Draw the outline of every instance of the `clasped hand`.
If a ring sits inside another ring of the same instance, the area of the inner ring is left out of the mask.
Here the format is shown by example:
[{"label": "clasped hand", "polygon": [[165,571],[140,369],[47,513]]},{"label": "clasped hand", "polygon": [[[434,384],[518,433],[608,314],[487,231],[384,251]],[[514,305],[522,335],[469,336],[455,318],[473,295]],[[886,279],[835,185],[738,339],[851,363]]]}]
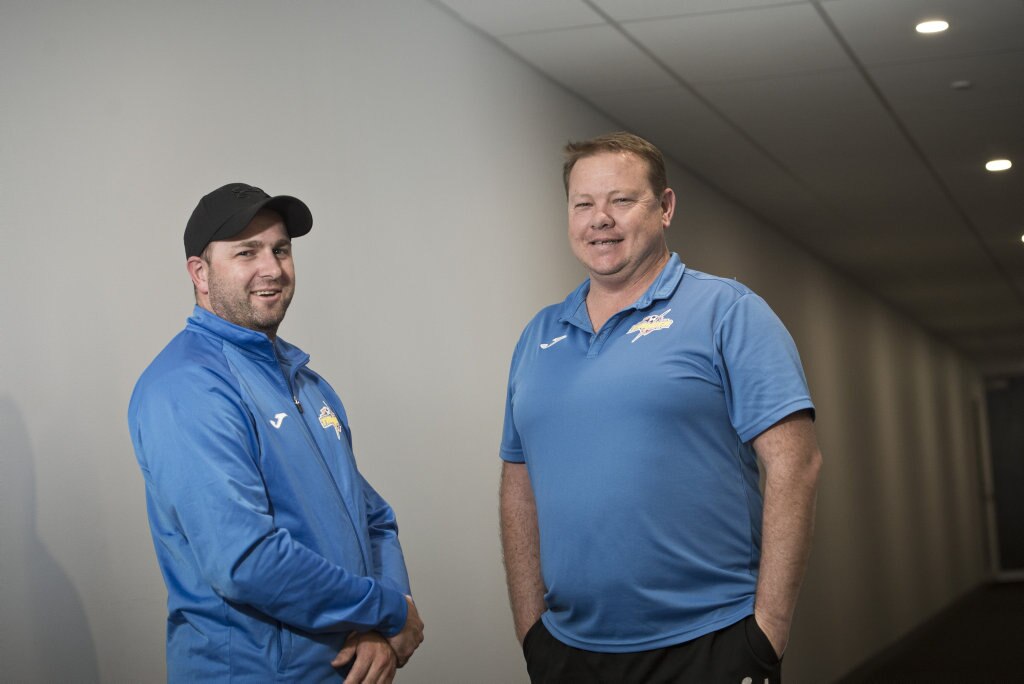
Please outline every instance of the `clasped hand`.
[{"label": "clasped hand", "polygon": [[408,612],[405,624],[399,633],[389,638],[385,638],[377,632],[351,633],[342,648],[332,662],[332,666],[340,668],[352,662],[351,669],[343,684],[390,684],[393,680],[397,668],[403,667],[423,640],[423,623],[415,606],[410,597],[406,596]]}]

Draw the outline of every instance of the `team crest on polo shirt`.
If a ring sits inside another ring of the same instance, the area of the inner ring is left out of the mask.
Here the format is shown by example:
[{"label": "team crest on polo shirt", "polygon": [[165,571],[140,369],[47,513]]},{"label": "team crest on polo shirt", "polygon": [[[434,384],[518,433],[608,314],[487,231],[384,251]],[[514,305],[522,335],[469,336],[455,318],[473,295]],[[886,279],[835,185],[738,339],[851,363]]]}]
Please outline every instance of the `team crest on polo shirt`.
[{"label": "team crest on polo shirt", "polygon": [[324,406],[320,409],[319,420],[321,426],[325,429],[333,427],[339,440],[341,439],[341,425],[336,415],[324,401]]},{"label": "team crest on polo shirt", "polygon": [[658,314],[653,314],[646,317],[634,325],[627,331],[627,335],[638,333],[631,341],[631,343],[635,342],[640,338],[657,331],[668,329],[673,324],[673,320],[665,317],[672,309],[668,309]]}]

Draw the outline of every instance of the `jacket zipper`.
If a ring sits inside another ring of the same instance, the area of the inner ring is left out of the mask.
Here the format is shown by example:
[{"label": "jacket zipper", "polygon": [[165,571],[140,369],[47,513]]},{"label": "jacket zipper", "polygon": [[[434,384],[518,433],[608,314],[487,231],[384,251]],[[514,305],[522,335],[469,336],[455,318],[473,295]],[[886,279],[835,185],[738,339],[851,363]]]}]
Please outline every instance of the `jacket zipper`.
[{"label": "jacket zipper", "polygon": [[[366,566],[367,550],[364,546],[362,537],[359,532],[348,506],[343,496],[338,482],[335,478],[327,464],[323,453],[316,441],[308,424],[303,420],[298,420],[303,427],[303,432],[319,463],[329,481],[333,483],[333,488],[339,504],[351,526],[357,545],[362,551],[363,558],[361,559],[364,572],[371,573],[373,568]],[[290,377],[282,373],[295,404],[301,413],[303,413],[301,404],[294,389],[293,377],[297,375],[301,368],[297,365]],[[278,368],[283,371],[279,362]]]}]

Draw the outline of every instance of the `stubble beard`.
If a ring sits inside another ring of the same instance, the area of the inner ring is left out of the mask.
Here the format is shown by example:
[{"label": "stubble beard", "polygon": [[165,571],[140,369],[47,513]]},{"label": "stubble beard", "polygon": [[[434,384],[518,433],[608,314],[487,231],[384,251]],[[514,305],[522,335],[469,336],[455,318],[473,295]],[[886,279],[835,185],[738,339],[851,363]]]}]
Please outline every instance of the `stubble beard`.
[{"label": "stubble beard", "polygon": [[271,337],[276,336],[277,329],[283,320],[294,293],[279,282],[266,283],[282,289],[282,300],[270,308],[261,308],[254,305],[248,291],[234,292],[230,287],[222,285],[211,272],[209,282],[209,299],[211,308],[216,315],[230,322],[245,328],[264,333]]}]

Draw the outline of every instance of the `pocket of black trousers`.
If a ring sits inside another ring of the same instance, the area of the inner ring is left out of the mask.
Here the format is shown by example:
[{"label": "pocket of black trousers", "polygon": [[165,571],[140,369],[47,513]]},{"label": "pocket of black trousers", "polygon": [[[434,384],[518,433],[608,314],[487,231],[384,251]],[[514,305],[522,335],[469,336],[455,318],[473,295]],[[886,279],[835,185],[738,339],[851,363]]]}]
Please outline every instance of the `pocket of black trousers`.
[{"label": "pocket of black trousers", "polygon": [[778,664],[781,660],[770,640],[755,619],[754,615],[750,615],[746,619],[744,623],[745,630],[748,646],[752,654],[761,662],[773,666]]},{"label": "pocket of black trousers", "polygon": [[539,618],[531,627],[525,635],[522,644],[522,649],[525,655],[526,654],[531,643],[538,632],[543,629],[541,626],[542,622]]}]

